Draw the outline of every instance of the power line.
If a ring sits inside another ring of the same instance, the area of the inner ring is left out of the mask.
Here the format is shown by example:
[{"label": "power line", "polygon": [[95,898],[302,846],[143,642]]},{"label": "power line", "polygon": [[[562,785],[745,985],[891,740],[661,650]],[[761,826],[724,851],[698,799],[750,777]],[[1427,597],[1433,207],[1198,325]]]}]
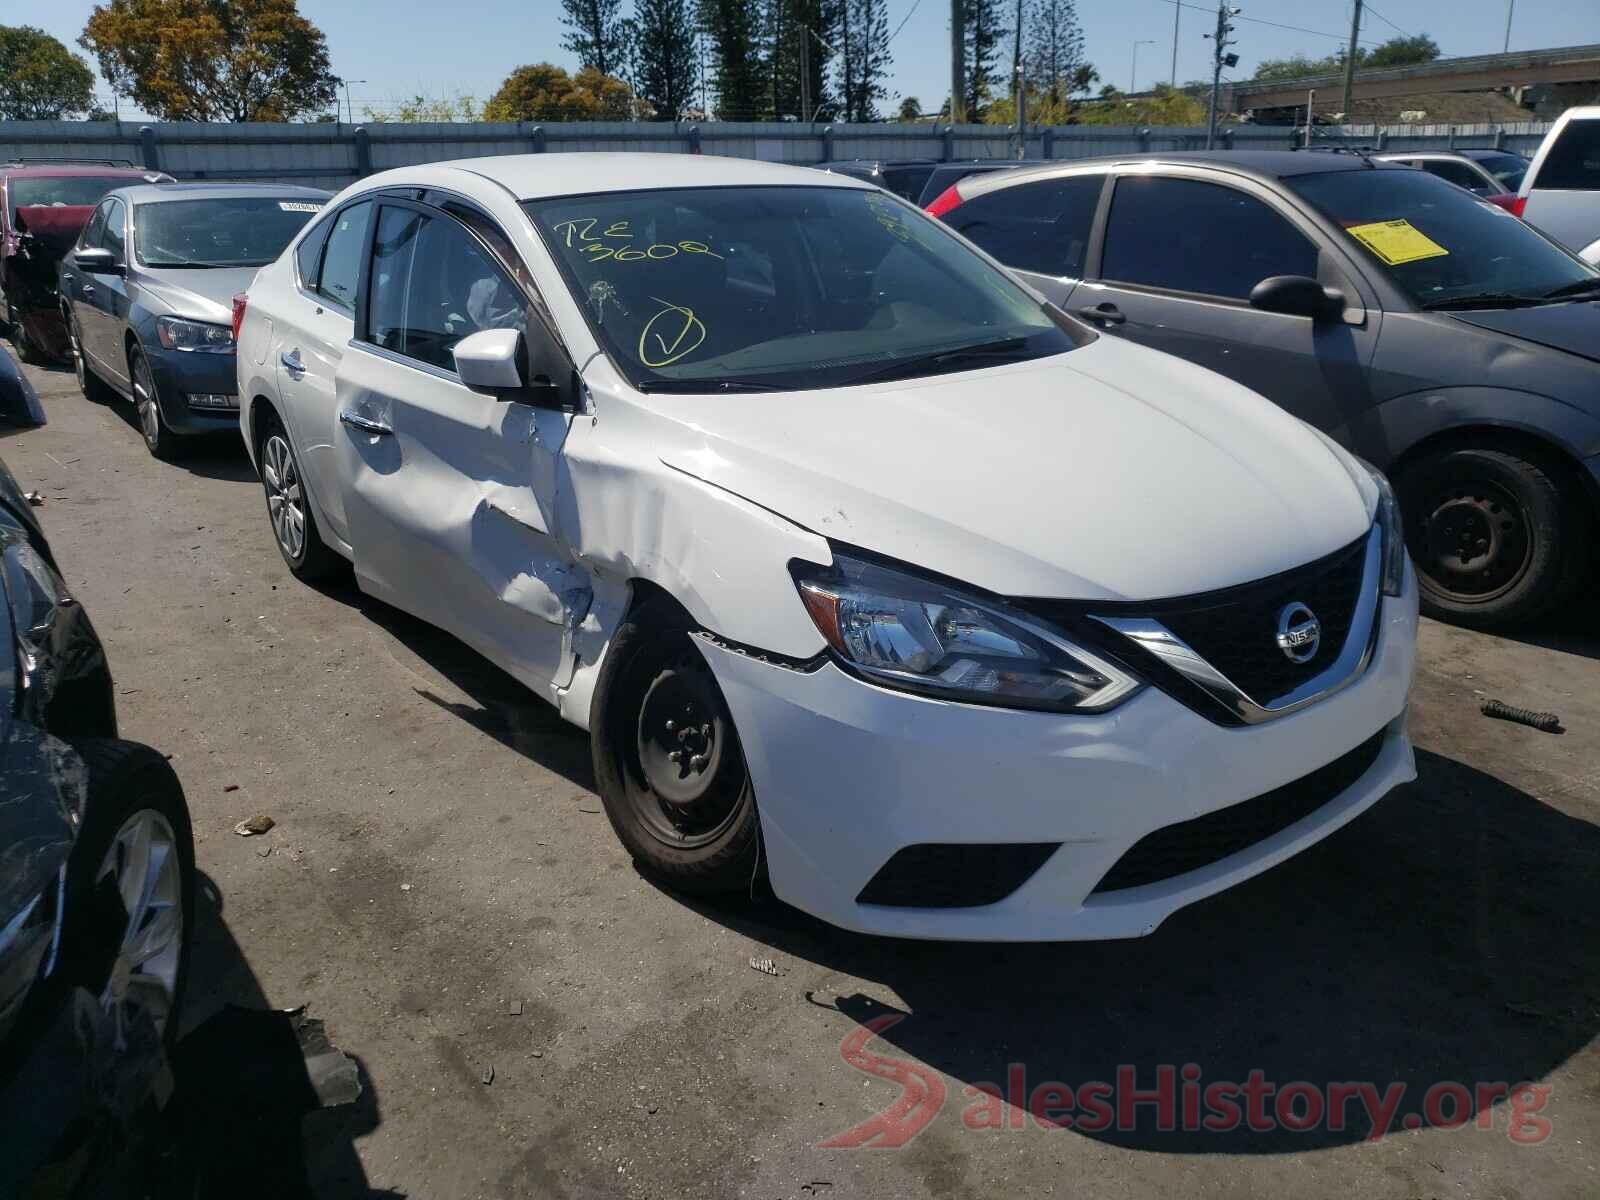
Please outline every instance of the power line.
[{"label": "power line", "polygon": [[1381,13],[1376,10],[1371,4],[1364,5],[1365,11],[1378,18],[1397,32],[1406,37],[1412,37],[1409,33],[1397,25]]},{"label": "power line", "polygon": [[908,22],[920,6],[921,0],[914,0],[914,2],[903,19],[890,36],[885,46],[891,45]]},{"label": "power line", "polygon": [[[1330,33],[1239,14],[1235,14],[1233,19],[1316,36],[1330,38],[1341,42],[1346,40],[1346,35]],[[1161,0],[1166,3],[1176,3],[1179,7],[1214,15],[1214,10],[1208,7],[1187,2],[1187,0]],[[1366,41],[1370,45],[1379,45],[1375,42]]]}]

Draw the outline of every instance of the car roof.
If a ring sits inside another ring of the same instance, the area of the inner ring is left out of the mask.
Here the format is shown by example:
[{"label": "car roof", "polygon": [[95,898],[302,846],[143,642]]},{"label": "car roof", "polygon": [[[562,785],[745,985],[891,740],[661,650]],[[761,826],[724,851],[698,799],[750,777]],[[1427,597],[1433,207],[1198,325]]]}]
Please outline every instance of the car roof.
[{"label": "car roof", "polygon": [[721,156],[674,153],[624,153],[561,152],[475,158],[398,168],[367,177],[364,188],[401,185],[437,170],[466,172],[499,183],[521,200],[676,187],[771,186],[813,186],[870,189],[873,185],[841,173],[826,173],[809,167]]},{"label": "car roof", "polygon": [[[1028,178],[1065,168],[1089,167],[1102,169],[1114,166],[1146,163],[1183,165],[1212,166],[1265,180],[1279,179],[1305,175],[1370,170],[1409,170],[1413,168],[1354,153],[1309,153],[1296,151],[1204,150],[1147,153],[1079,159],[1062,159],[996,177],[991,175],[960,180],[957,185],[968,196],[992,187],[1016,186]],[[973,194],[966,191],[969,185],[974,188]]]},{"label": "car roof", "polygon": [[[1500,156],[1508,156],[1518,158],[1527,158],[1516,151],[1509,149],[1497,149],[1490,147],[1468,147],[1445,152],[1473,159],[1477,159]],[[1432,151],[1424,153],[1437,153]]]},{"label": "car roof", "polygon": [[191,183],[144,184],[115,189],[113,193],[135,204],[157,203],[168,201],[206,199],[232,199],[264,197],[325,201],[333,194],[324,190],[295,185],[282,185],[259,183]]},{"label": "car roof", "polygon": [[0,163],[0,174],[13,178],[89,176],[94,177],[125,177],[131,180],[145,180],[162,172],[135,167],[87,163],[49,163],[30,164],[23,163]]}]

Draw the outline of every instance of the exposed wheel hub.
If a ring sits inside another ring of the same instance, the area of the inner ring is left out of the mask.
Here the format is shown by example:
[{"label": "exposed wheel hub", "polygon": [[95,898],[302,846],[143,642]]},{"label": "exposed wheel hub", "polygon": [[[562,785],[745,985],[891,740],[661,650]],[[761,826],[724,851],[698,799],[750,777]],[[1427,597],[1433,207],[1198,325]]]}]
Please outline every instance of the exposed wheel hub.
[{"label": "exposed wheel hub", "polygon": [[1458,595],[1484,598],[1505,590],[1519,579],[1529,557],[1530,541],[1521,506],[1500,484],[1484,481],[1451,486],[1437,494],[1425,517],[1425,538],[1428,572],[1440,586]]},{"label": "exposed wheel hub", "polygon": [[638,736],[640,761],[648,786],[666,803],[684,809],[701,801],[716,778],[721,761],[724,742],[720,709],[702,672],[691,665],[675,665],[662,671],[650,685],[640,712]]}]

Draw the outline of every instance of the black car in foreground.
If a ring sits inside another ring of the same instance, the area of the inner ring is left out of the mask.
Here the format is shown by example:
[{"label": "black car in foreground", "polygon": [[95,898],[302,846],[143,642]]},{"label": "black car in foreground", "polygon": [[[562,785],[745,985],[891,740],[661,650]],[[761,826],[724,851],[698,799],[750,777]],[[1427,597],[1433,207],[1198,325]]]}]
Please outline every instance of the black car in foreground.
[{"label": "black car in foreground", "polygon": [[1357,154],[1221,151],[1084,160],[961,180],[927,207],[1051,300],[1099,329],[1208,366],[1270,398],[1389,474],[1399,495],[1425,612],[1485,628],[1527,623],[1574,594],[1592,564],[1600,502],[1600,273],[1516,216],[1430,174]]},{"label": "black car in foreground", "polygon": [[167,1054],[176,1034],[194,911],[195,871],[189,816],[181,785],[161,753],[118,738],[111,678],[103,651],[86,613],[64,584],[43,532],[14,478],[0,462],[0,1197],[135,1195],[172,1084]]}]

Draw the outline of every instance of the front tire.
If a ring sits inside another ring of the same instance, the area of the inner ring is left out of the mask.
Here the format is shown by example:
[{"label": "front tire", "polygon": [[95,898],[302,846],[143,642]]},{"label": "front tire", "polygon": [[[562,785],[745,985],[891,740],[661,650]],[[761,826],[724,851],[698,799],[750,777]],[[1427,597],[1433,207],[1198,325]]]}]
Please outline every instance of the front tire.
[{"label": "front tire", "polygon": [[596,689],[591,716],[593,762],[601,798],[617,836],[642,869],[682,891],[705,894],[744,890],[751,885],[760,862],[760,835],[754,792],[733,719],[718,685],[690,633],[691,626],[676,606],[663,599],[646,603],[624,620],[613,638]]},{"label": "front tire", "polygon": [[88,795],[82,828],[68,860],[65,909],[62,930],[62,970],[67,981],[90,990],[110,1017],[119,1039],[147,1016],[170,1049],[176,1038],[187,974],[193,921],[196,873],[190,819],[181,784],[164,756],[144,745],[119,740],[87,739],[71,743],[88,768]]},{"label": "front tire", "polygon": [[149,451],[154,457],[164,461],[174,461],[181,457],[185,447],[181,438],[170,429],[162,414],[157,387],[147,359],[140,350],[134,349],[129,352],[129,366],[134,400],[142,436]]},{"label": "front tire", "polygon": [[322,540],[307,496],[302,473],[287,433],[277,415],[268,410],[257,448],[257,458],[275,543],[290,572],[306,583],[329,577],[342,568],[344,560]]},{"label": "front tire", "polygon": [[1580,575],[1579,565],[1588,558],[1589,509],[1558,463],[1533,451],[1462,447],[1432,454],[1404,468],[1396,482],[1406,529],[1406,541],[1418,573],[1421,609],[1428,616],[1481,629],[1502,629],[1526,624],[1550,612],[1568,598]]}]

